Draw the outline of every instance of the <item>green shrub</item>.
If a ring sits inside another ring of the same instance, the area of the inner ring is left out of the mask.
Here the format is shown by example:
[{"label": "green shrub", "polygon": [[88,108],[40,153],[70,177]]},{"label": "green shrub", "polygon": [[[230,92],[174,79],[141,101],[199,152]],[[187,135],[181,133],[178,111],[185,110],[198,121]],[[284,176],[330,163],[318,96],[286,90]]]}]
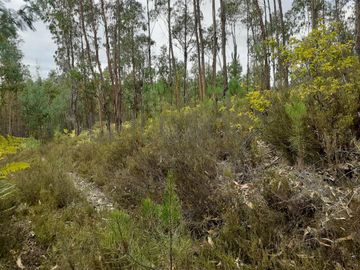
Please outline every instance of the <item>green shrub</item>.
[{"label": "green shrub", "polygon": [[155,203],[149,199],[145,199],[142,204],[137,215],[131,216],[123,211],[114,211],[110,217],[107,228],[104,233],[104,239],[103,243],[107,256],[105,259],[111,269],[117,268],[126,269],[155,268],[154,269],[180,268],[178,269],[188,268],[190,263],[191,241],[186,233],[182,218],[179,199],[176,194],[172,175],[169,175],[164,196],[164,201],[160,204]]},{"label": "green shrub", "polygon": [[341,150],[349,149],[349,143],[354,132],[351,128],[354,120],[357,116],[358,105],[360,100],[359,69],[360,70],[358,57],[353,54],[351,42],[342,42],[337,38],[338,34],[336,28],[328,27],[322,25],[317,29],[313,30],[303,41],[293,41],[294,49],[288,52],[288,59],[291,68],[292,84],[291,93],[305,104],[307,113],[306,112],[305,121],[310,131],[314,136],[318,142],[329,163],[333,163],[341,158]]},{"label": "green shrub", "polygon": [[292,134],[290,138],[291,145],[297,153],[298,164],[301,168],[303,165],[305,155],[305,151],[304,130],[308,131],[304,127],[304,118],[306,114],[306,107],[304,103],[296,97],[292,97],[294,98],[289,103],[285,104],[285,110],[291,121],[292,129],[291,128]]},{"label": "green shrub", "polygon": [[58,208],[65,207],[78,200],[78,194],[64,167],[62,167],[61,160],[52,160],[40,159],[32,163],[32,167],[25,172],[21,172],[16,175],[13,180],[16,184],[23,202],[25,202],[30,205],[34,205],[42,203]]}]

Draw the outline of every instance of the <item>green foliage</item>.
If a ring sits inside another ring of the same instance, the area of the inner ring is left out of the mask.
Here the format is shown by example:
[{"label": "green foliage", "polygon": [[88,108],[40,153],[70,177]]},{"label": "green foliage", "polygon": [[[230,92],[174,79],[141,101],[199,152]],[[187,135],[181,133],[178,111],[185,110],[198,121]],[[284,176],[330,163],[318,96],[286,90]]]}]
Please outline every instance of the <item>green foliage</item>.
[{"label": "green foliage", "polygon": [[[110,255],[109,262],[113,268],[120,267],[127,269],[139,268],[143,267],[148,268],[168,268],[170,263],[175,263],[179,268],[186,262],[191,242],[184,230],[180,207],[180,202],[176,194],[173,180],[173,176],[169,174],[164,196],[164,200],[160,205],[148,198],[143,200],[137,219],[136,216],[131,217],[123,211],[114,211],[111,215],[104,237],[104,244],[106,249],[111,250]],[[168,262],[169,255],[171,258]]]},{"label": "green foliage", "polygon": [[[37,258],[46,258],[36,261],[39,267],[50,269],[56,265],[62,269],[140,269],[145,268],[166,269],[212,269],[328,269],[335,270],[338,264],[347,269],[358,269],[358,263],[351,258],[360,250],[359,241],[355,233],[358,229],[358,191],[344,186],[340,189],[330,186],[316,174],[302,174],[283,164],[266,166],[274,159],[269,147],[255,135],[265,120],[273,119],[276,107],[284,124],[277,135],[282,134],[291,151],[298,152],[303,142],[297,140],[307,134],[306,118],[309,113],[305,102],[296,95],[292,96],[288,93],[253,92],[242,98],[234,97],[216,104],[209,101],[198,106],[179,109],[166,108],[159,116],[142,123],[138,121],[125,122],[120,133],[109,139],[98,132],[86,132],[74,137],[71,132],[57,136],[54,142],[22,152],[18,159],[31,161],[32,166],[26,171],[11,175],[11,181],[16,184],[19,207],[15,216],[20,220],[31,220],[24,230],[27,236],[30,230],[35,234]],[[102,191],[113,200],[117,211],[96,213],[75,188],[67,172],[78,172],[85,179],[101,186]],[[13,245],[17,241],[21,247],[27,240],[13,234],[8,234],[13,240],[7,238],[2,241],[18,253],[22,249]],[[306,156],[309,150],[308,143],[304,143]],[[28,265],[27,257],[22,256],[24,265]],[[13,227],[18,228],[17,222],[11,221]],[[8,254],[4,247],[2,254]]]},{"label": "green foliage", "polygon": [[13,162],[5,165],[4,167],[0,168],[0,179],[4,178],[10,174],[11,173],[22,170],[29,168],[30,166],[28,163],[24,162]]},{"label": "green foliage", "polygon": [[293,85],[292,89],[293,95],[297,95],[305,105],[308,112],[306,116],[306,122],[311,128],[313,133],[318,134],[316,138],[324,151],[329,162],[339,158],[337,151],[342,148],[346,148],[351,134],[351,127],[357,112],[360,94],[359,77],[359,73],[360,67],[358,58],[352,53],[352,43],[339,41],[336,29],[322,25],[317,29],[313,30],[303,41],[293,41],[294,50],[288,52],[288,60],[291,66]]},{"label": "green foliage", "polygon": [[56,130],[62,130],[66,125],[66,120],[69,103],[68,98],[68,89],[64,88],[61,84],[56,82],[55,78],[51,77],[44,82],[40,81],[34,82],[28,81],[24,90],[20,97],[23,118],[31,136],[42,139],[51,137]]},{"label": "green foliage", "polygon": [[73,184],[69,177],[63,169],[63,164],[59,161],[51,159],[50,161],[44,160],[34,160],[32,167],[25,172],[21,173],[18,173],[15,182],[21,194],[22,199],[29,205],[35,205],[41,203],[45,203],[49,206],[57,208],[62,208],[68,206],[76,200],[78,196]]},{"label": "green foliage", "polygon": [[356,131],[353,120],[357,119],[360,97],[359,73],[360,69],[358,57],[352,53],[352,42],[344,42],[338,38],[336,28],[321,25],[302,40],[293,40],[290,48],[284,54],[290,67],[292,83],[290,89],[284,89],[278,93],[272,94],[272,104],[268,111],[268,116],[265,120],[264,129],[265,138],[284,152],[292,159],[296,159],[300,164],[305,160],[314,162],[324,159],[329,163],[337,162],[347,157],[341,154],[351,147],[350,142]]},{"label": "green foliage", "polygon": [[2,208],[4,200],[5,200],[11,195],[14,190],[14,185],[4,180],[11,174],[18,171],[26,169],[30,167],[29,163],[25,162],[6,162],[3,165],[1,161],[4,159],[6,161],[6,157],[11,154],[15,154],[17,151],[23,147],[23,143],[27,140],[22,138],[10,137],[6,138],[0,135],[0,203],[1,203],[0,212],[7,209]]},{"label": "green foliage", "polygon": [[24,69],[23,65],[21,63],[22,55],[17,46],[17,40],[8,40],[8,41],[0,43],[0,79],[1,77],[0,91],[3,92],[5,91],[16,92],[20,90],[22,86]]},{"label": "green foliage", "polygon": [[167,178],[167,182],[163,204],[161,208],[161,215],[162,221],[169,229],[167,230],[173,230],[173,228],[176,228],[178,223],[180,222],[181,216],[180,202],[175,192],[174,174],[170,173]]},{"label": "green foliage", "polygon": [[292,146],[298,154],[298,165],[301,166],[303,165],[305,152],[304,131],[308,131],[304,127],[304,118],[306,114],[306,106],[299,98],[295,96],[289,103],[285,104],[285,109],[286,113],[290,119],[292,128],[291,130],[292,134],[290,141]]}]

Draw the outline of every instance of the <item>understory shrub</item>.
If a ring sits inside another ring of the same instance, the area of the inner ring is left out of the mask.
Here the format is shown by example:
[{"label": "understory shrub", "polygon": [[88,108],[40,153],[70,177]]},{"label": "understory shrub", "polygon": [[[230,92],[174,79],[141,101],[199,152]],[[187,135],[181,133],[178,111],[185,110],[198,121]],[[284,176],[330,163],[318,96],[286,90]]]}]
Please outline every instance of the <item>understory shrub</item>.
[{"label": "understory shrub", "polygon": [[287,154],[301,165],[305,159],[312,162],[322,160],[330,165],[346,158],[346,151],[352,148],[351,140],[356,132],[354,122],[357,118],[360,98],[360,87],[359,83],[360,73],[359,61],[352,51],[352,43],[339,40],[336,26],[329,26],[321,25],[318,29],[314,29],[304,40],[292,40],[290,49],[284,53],[290,66],[291,76],[291,85],[289,90],[285,89],[273,95],[271,106],[265,121],[264,130],[265,138]]}]

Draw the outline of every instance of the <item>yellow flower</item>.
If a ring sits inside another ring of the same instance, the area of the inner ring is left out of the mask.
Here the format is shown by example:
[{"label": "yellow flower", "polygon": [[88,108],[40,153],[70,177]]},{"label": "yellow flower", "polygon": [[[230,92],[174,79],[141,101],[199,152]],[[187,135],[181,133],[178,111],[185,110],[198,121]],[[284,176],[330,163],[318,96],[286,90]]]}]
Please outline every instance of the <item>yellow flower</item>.
[{"label": "yellow flower", "polygon": [[219,112],[221,112],[225,111],[226,107],[223,105],[219,108]]}]

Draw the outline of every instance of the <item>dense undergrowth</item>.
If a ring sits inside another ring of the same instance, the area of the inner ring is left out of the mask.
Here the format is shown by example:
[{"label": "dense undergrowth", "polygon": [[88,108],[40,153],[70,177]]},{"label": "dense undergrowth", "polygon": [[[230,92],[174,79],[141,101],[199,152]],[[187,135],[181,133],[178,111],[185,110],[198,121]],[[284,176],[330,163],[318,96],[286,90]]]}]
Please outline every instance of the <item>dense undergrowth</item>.
[{"label": "dense undergrowth", "polygon": [[[360,193],[359,170],[360,163],[359,122],[359,102],[358,69],[349,69],[359,62],[351,55],[349,47],[331,39],[332,32],[322,28],[311,35],[306,42],[295,45],[294,53],[288,56],[294,64],[293,72],[305,77],[300,81],[294,81],[294,88],[270,92],[254,91],[240,97],[232,97],[220,102],[207,101],[195,107],[178,109],[169,108],[146,121],[125,122],[119,134],[100,134],[95,130],[75,136],[68,132],[39,147],[28,147],[19,153],[1,161],[1,167],[9,162],[27,162],[31,167],[16,173],[8,173],[7,182],[15,186],[11,196],[11,208],[1,212],[0,269],[15,269],[23,267],[27,269],[264,269],[360,269]],[[75,173],[99,187],[114,203],[117,210],[97,212],[86,200],[83,191],[76,189],[69,172]],[[333,52],[333,58],[307,52],[315,47]],[[316,70],[310,65],[316,61]]]}]

